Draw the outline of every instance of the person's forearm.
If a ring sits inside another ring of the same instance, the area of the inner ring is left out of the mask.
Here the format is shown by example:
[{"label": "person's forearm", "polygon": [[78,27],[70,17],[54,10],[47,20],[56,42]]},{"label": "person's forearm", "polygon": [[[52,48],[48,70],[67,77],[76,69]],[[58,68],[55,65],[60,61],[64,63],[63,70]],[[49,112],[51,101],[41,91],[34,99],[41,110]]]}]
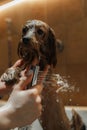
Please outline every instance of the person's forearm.
[{"label": "person's forearm", "polygon": [[12,123],[9,117],[9,116],[11,113],[10,109],[11,111],[10,107],[11,109],[11,105],[9,104],[7,104],[2,107],[0,107],[0,130],[10,130],[12,126]]}]

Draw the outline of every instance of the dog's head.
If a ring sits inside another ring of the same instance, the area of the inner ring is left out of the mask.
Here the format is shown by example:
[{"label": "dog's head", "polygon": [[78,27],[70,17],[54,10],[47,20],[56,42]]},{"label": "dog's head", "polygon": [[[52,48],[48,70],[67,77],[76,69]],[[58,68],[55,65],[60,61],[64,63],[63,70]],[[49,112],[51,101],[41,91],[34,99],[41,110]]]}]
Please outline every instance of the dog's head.
[{"label": "dog's head", "polygon": [[[22,30],[22,39],[21,39],[19,44],[18,47],[18,54],[22,59],[23,57],[24,61],[29,63],[29,64],[35,59],[33,58],[37,58],[39,60],[39,64],[42,70],[46,64],[53,65],[53,67],[55,67],[57,63],[57,53],[56,55],[57,51],[56,49],[57,47],[57,41],[53,30],[45,23],[39,20],[29,20],[24,26]],[[60,49],[60,45],[58,41],[58,46]]]}]

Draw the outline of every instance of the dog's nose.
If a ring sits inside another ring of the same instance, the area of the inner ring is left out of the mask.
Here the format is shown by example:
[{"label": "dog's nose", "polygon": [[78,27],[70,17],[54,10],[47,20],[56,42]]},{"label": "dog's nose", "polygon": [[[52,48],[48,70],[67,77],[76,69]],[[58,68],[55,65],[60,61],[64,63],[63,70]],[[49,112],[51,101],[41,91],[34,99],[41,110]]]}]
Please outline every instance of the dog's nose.
[{"label": "dog's nose", "polygon": [[29,42],[29,38],[27,37],[23,37],[23,43],[28,44]]}]

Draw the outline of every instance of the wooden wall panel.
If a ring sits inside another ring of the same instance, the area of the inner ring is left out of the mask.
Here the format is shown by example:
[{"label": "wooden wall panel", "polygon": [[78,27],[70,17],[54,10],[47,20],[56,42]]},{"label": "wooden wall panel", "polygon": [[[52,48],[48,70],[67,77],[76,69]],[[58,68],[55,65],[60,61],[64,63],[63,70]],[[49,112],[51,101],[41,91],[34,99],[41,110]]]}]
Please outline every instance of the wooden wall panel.
[{"label": "wooden wall panel", "polygon": [[[0,61],[0,72],[1,74],[4,70],[4,69],[8,67],[8,61],[7,50],[8,52],[7,45],[7,37],[8,39],[7,29],[6,18],[11,18],[12,19],[12,23],[11,27],[12,31],[12,62],[14,63],[18,57],[17,56],[17,51],[16,53],[18,42],[21,36],[21,29],[24,23],[29,19],[38,19],[42,20],[46,22],[55,30],[56,36],[58,38],[62,40],[65,46],[64,51],[60,54],[58,54],[58,63],[55,72],[67,77],[70,76],[70,79],[68,79],[69,82],[73,82],[73,86],[75,83],[75,91],[71,93],[64,93],[62,94],[65,104],[74,105],[87,105],[87,77],[87,42],[87,13],[87,0],[45,0],[43,1],[37,0],[32,2],[28,1],[23,1],[23,3],[21,3],[9,8],[2,11],[0,11]],[[72,101],[70,102],[69,100],[71,97]],[[77,89],[78,90],[80,91],[78,93]]]}]

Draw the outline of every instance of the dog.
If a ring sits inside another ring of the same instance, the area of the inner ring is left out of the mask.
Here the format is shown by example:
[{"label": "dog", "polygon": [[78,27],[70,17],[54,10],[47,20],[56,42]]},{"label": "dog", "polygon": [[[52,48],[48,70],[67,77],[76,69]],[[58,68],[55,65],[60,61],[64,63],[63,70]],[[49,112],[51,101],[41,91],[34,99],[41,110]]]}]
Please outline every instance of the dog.
[{"label": "dog", "polygon": [[54,31],[49,27],[46,23],[39,20],[29,20],[25,25],[22,30],[22,39],[20,41],[18,48],[18,53],[19,57],[23,58],[25,62],[28,61],[29,63],[30,64],[34,59],[35,58],[39,59],[39,65],[41,70],[43,70],[46,65],[46,64],[53,65],[53,67],[55,67],[57,63],[57,56],[56,52],[57,54],[56,45],[59,49],[59,51],[62,51],[63,49],[63,44],[56,39]]},{"label": "dog", "polygon": [[[33,60],[36,58],[39,62],[40,70],[43,70],[46,65],[46,64],[53,65],[51,66],[55,67],[57,63],[56,45],[58,49],[61,52],[63,50],[63,46],[62,41],[61,43],[58,39],[58,42],[56,38],[53,30],[46,23],[39,20],[29,20],[25,25],[22,30],[22,38],[21,38],[19,43],[18,46],[17,52],[19,57],[22,58],[25,64],[26,67],[28,64],[32,64]],[[23,70],[23,67],[21,67],[21,69],[19,68],[18,67],[15,71],[11,68],[12,69],[7,69],[5,73],[1,76],[1,80],[6,82],[9,86],[9,84],[13,84],[18,81],[18,77],[20,76],[20,72],[22,68]]]},{"label": "dog", "polygon": [[[57,63],[57,53],[63,51],[64,47],[63,43],[59,40],[58,41],[53,30],[49,25],[42,21],[38,20],[30,20],[28,21],[27,21],[22,30],[22,36],[18,45],[18,50],[17,52],[19,57],[23,59],[25,67],[30,64],[32,65],[33,60],[36,59],[39,61],[37,63],[39,67],[40,65],[40,71],[43,71],[46,65],[50,65],[51,67],[49,73],[49,79],[47,80],[51,80],[52,70],[52,69],[56,67]],[[84,124],[82,121],[82,120],[79,121],[81,122],[79,125],[78,123],[76,124],[74,126],[74,117],[73,115],[72,125],[71,125],[69,120],[66,115],[64,107],[62,100],[62,98],[59,93],[55,93],[58,88],[58,86],[55,82],[58,82],[55,80],[54,83],[52,79],[53,84],[55,84],[52,88],[51,84],[49,85],[47,84],[46,83],[42,93],[42,101],[43,109],[42,114],[40,118],[40,121],[44,130],[71,130],[85,130],[85,127],[82,129]],[[13,82],[15,79],[15,82],[18,81],[18,78],[20,74],[21,69],[19,68],[17,68],[16,72],[12,77],[10,76],[12,72],[12,70],[8,71],[8,70],[6,71],[4,77],[2,74],[1,78],[3,82],[4,81],[7,83],[15,83]],[[75,126],[77,125],[78,126],[81,124],[80,128]],[[59,102],[55,102],[58,100],[59,100]],[[78,128],[80,129],[75,129]],[[23,70],[23,67],[22,68]],[[75,119],[76,121],[76,118]]]}]

